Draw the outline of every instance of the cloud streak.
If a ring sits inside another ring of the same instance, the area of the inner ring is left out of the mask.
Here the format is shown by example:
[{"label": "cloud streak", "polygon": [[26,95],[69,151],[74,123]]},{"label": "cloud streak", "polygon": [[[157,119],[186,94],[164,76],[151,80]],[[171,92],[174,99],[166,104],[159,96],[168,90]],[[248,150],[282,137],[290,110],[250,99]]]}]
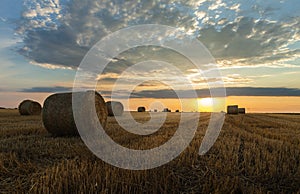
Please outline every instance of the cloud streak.
[{"label": "cloud streak", "polygon": [[19,91],[19,92],[34,93],[51,93],[66,92],[70,92],[72,91],[72,87],[65,87],[59,86],[56,86],[52,87],[37,87],[29,88],[25,88]]},{"label": "cloud streak", "polygon": [[[226,90],[226,95],[229,96],[287,96],[300,96],[300,89],[292,88],[277,88],[255,87],[227,87]],[[164,89],[160,90],[154,89],[152,90],[147,90],[133,91],[131,94],[131,98],[178,98],[176,94],[173,90],[169,89]],[[40,87],[26,88],[21,90],[20,92],[35,93],[49,93],[64,92],[68,92],[72,91],[72,87],[66,87],[57,86],[53,87]],[[209,89],[197,89],[196,92],[199,98],[210,97],[210,93]],[[178,90],[179,94],[185,98],[191,98],[192,91],[184,90]],[[125,90],[114,91],[118,95],[113,97],[117,98],[122,98],[129,92]],[[110,97],[111,91],[105,91],[100,91],[100,93],[107,97]],[[216,87],[215,90],[219,90]]]},{"label": "cloud streak", "polygon": [[[243,87],[229,87],[231,88],[226,88],[226,95],[229,96],[300,96],[300,89],[288,88],[265,88]],[[133,92],[132,97],[145,98],[178,98],[176,94],[173,90],[165,89],[167,90],[146,90],[135,92]],[[197,89],[196,92],[199,98],[211,97],[210,96],[210,91],[207,89]],[[180,89],[179,93],[186,98],[190,98],[189,94],[191,94],[191,91],[181,90]],[[215,88],[216,91],[219,88]]]}]

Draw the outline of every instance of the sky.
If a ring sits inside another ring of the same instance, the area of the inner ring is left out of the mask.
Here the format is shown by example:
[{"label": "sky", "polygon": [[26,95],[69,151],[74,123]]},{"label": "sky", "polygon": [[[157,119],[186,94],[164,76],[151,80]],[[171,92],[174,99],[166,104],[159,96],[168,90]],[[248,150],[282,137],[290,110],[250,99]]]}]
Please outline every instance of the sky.
[{"label": "sky", "polygon": [[[181,1],[167,0],[163,1],[153,0],[139,0],[135,1],[117,0],[11,0],[0,0],[0,56],[1,60],[0,73],[0,107],[17,107],[20,102],[25,99],[32,99],[43,103],[44,99],[52,93],[59,92],[71,91],[78,67],[89,50],[100,40],[112,33],[127,27],[144,24],[155,24],[166,25],[183,30],[190,36],[202,42],[211,54],[220,72],[227,94],[227,104],[238,104],[245,107],[251,112],[300,112],[300,5],[299,0],[270,0],[266,1],[258,0],[191,0]],[[184,77],[188,79],[196,92],[202,109],[194,108],[192,104],[185,110],[208,111],[209,101],[200,98],[209,98],[208,82],[217,82],[216,78],[212,77],[207,80],[202,75],[184,56],[164,48],[159,48],[152,46],[146,46],[126,51],[114,58],[102,74],[97,76],[98,84],[97,88],[104,97],[109,100],[112,87],[126,69],[144,60],[156,60],[168,62],[181,70]],[[129,109],[135,109],[137,105],[145,104],[149,108],[157,100],[174,109],[183,109],[175,103],[177,97],[172,91],[172,87],[165,85],[162,81],[168,81],[177,86],[181,86],[180,91],[187,92],[180,76],[172,69],[165,67],[161,67],[154,70],[150,64],[140,72],[135,71],[128,74],[117,96],[120,101],[124,100],[124,88],[129,87],[133,79],[148,80],[136,87],[133,93]]]}]

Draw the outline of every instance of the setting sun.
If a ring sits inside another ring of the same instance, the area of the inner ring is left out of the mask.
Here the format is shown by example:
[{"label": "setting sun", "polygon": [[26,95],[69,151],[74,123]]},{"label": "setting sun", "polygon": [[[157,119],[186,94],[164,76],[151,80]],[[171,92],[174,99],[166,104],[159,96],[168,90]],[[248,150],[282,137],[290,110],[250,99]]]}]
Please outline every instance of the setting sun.
[{"label": "setting sun", "polygon": [[198,110],[201,112],[213,112],[213,110],[215,103],[214,105],[214,100],[211,98],[202,98],[198,99]]},{"label": "setting sun", "polygon": [[214,102],[213,104],[213,99],[211,98],[201,98],[203,99],[198,99],[198,101],[199,105],[205,107],[209,107],[213,106]]},{"label": "setting sun", "polygon": [[198,101],[198,111],[203,112],[217,112],[224,111],[225,109],[226,102],[226,98],[199,98]]}]

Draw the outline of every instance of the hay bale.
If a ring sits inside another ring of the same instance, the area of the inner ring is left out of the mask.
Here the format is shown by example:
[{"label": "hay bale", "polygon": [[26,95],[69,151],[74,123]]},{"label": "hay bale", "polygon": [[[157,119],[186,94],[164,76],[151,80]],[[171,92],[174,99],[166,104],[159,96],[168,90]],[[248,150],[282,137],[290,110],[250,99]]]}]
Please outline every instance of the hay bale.
[{"label": "hay bale", "polygon": [[42,109],[41,105],[37,102],[30,100],[26,100],[22,101],[19,105],[18,109],[20,114],[23,115],[40,115],[42,110]]},{"label": "hay bale", "polygon": [[227,114],[238,114],[239,112],[238,105],[229,105],[231,106],[227,106]]},{"label": "hay bale", "polygon": [[246,114],[246,109],[244,108],[238,108],[239,115],[240,114]]},{"label": "hay bale", "polygon": [[123,114],[124,110],[123,104],[121,102],[115,101],[109,101],[107,102],[106,103],[107,110],[108,112],[108,116],[121,116]]},{"label": "hay bale", "polygon": [[165,108],[164,107],[163,112],[171,112],[171,110],[167,108]]},{"label": "hay bale", "polygon": [[[105,128],[107,119],[107,110],[104,99],[102,97],[99,93],[92,91],[87,92],[65,93],[53,94],[46,99],[44,103],[42,118],[44,126],[48,132],[55,136],[74,136],[79,134],[74,120],[72,106],[72,95],[78,95],[80,101],[85,102],[81,106],[77,107],[81,112],[81,114],[85,115],[89,119],[84,118],[87,122],[91,123],[95,120],[98,119],[103,128]],[[91,120],[92,114],[91,109],[85,106],[87,103],[92,102],[94,96],[95,100],[95,105],[96,113],[98,118]]]},{"label": "hay bale", "polygon": [[146,110],[146,108],[144,107],[138,107],[137,111],[140,112],[145,112]]}]

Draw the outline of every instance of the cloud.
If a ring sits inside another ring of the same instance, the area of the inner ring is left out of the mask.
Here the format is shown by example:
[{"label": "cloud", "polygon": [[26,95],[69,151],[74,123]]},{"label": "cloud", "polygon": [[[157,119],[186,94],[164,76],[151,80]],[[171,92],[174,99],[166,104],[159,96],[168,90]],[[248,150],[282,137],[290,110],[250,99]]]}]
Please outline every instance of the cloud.
[{"label": "cloud", "polygon": [[209,49],[220,64],[225,60],[231,62],[226,65],[229,66],[233,66],[237,65],[236,61],[242,66],[255,66],[264,64],[268,67],[277,66],[281,66],[283,59],[291,59],[291,57],[297,57],[300,53],[300,49],[286,49],[291,42],[295,42],[294,36],[299,33],[300,21],[300,17],[297,17],[298,22],[296,22],[296,18],[291,20],[289,25],[279,21],[275,23],[262,20],[256,20],[253,18],[241,17],[232,23],[225,25],[222,29],[218,30],[214,26],[210,26],[204,29],[200,30],[200,39]]},{"label": "cloud", "polygon": [[222,78],[225,85],[226,83],[226,85],[233,84],[248,84],[254,81],[253,80],[253,79],[241,76],[238,74],[233,74]]},{"label": "cloud", "polygon": [[20,26],[16,29],[21,33],[24,32],[29,28],[42,29],[57,29],[59,19],[62,17],[63,11],[64,6],[60,2],[59,0],[51,0],[47,1],[41,0],[42,1],[28,0],[24,0],[23,5],[22,22]]},{"label": "cloud", "polygon": [[[237,66],[246,67],[264,65],[270,67],[285,67],[291,65],[289,58],[299,58],[300,49],[288,47],[300,38],[300,14],[296,10],[300,10],[300,5],[297,0],[291,0],[274,2],[264,1],[245,1],[239,0],[233,1],[217,0],[219,1],[210,0],[200,1],[190,0],[183,2],[172,0],[161,1],[147,0],[134,1],[104,0],[100,2],[95,0],[51,1],[34,0],[25,2],[22,17],[18,23],[18,31],[23,37],[24,47],[18,51],[34,63],[38,63],[45,67],[64,67],[76,69],[86,53],[95,43],[108,34],[122,28],[139,24],[164,24],[183,29],[204,43],[222,66],[222,61],[228,61],[226,68]],[[121,61],[117,61],[109,71],[117,72],[135,63],[139,57],[147,55],[153,58],[153,53],[146,49],[139,51],[135,50],[123,57]],[[164,59],[176,62],[179,57],[174,58],[172,53],[166,54]]]},{"label": "cloud", "polygon": [[33,93],[49,93],[66,92],[70,92],[72,91],[72,87],[65,87],[59,86],[55,86],[53,87],[39,87],[27,88],[20,90],[20,92]]},{"label": "cloud", "polygon": [[210,77],[206,78],[200,73],[194,73],[189,75],[191,82],[197,86],[207,86],[208,83],[222,82],[226,86],[234,84],[234,85],[241,84],[248,84],[253,82],[253,78],[257,78],[266,77],[264,76],[242,76],[239,74],[229,74],[225,76],[225,75],[221,77]]},{"label": "cloud", "polygon": [[164,84],[158,81],[147,81],[149,82],[145,82],[139,85],[141,87],[161,87],[163,84],[164,86]]},{"label": "cloud", "polygon": [[42,63],[38,63],[34,61],[30,61],[30,64],[36,65],[37,66],[42,67],[46,69],[52,69],[50,70],[61,69],[66,69],[70,70],[74,69],[72,67],[57,65],[59,64],[54,64]]}]

